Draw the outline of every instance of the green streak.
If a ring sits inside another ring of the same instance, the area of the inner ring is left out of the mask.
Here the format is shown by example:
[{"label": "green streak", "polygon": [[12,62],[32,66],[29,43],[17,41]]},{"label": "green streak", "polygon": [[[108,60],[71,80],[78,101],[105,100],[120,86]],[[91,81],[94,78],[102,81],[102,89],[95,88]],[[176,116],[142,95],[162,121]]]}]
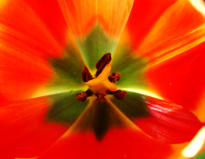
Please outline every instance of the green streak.
[{"label": "green streak", "polygon": [[147,59],[143,57],[137,56],[135,52],[132,52],[131,47],[130,49],[129,44],[124,44],[119,46],[118,46],[113,56],[111,64],[112,68],[111,72],[118,72],[121,74],[120,81],[117,81],[116,84],[118,88],[127,89],[145,89],[146,87],[147,82],[145,76],[145,71],[147,67],[148,63],[148,61]]},{"label": "green streak", "polygon": [[130,120],[136,120],[138,118],[150,116],[150,114],[147,106],[145,102],[145,97],[142,95],[137,93],[131,92],[127,92],[127,93],[126,97],[122,100],[115,99],[114,97],[110,100],[120,109],[123,114],[127,116]]},{"label": "green streak", "polygon": [[54,71],[54,75],[52,79],[47,85],[46,87],[48,88],[55,89],[77,89],[84,86],[85,85],[82,79],[81,73],[84,65],[84,63],[79,52],[74,46],[70,45],[66,48],[66,49],[62,57],[58,58],[53,58],[49,59],[50,64],[52,68]]},{"label": "green streak", "polygon": [[112,129],[118,129],[126,127],[125,121],[122,118],[113,106],[112,106],[106,101],[97,101],[94,99],[80,117],[76,122],[74,125],[75,126],[74,129],[76,132],[84,132],[82,133],[89,131],[89,132],[93,132],[97,140],[102,140],[108,131]]},{"label": "green streak", "polygon": [[50,102],[51,100],[51,105],[46,117],[46,121],[49,122],[58,122],[62,123],[66,125],[70,125],[74,123],[84,110],[88,104],[88,101],[84,102],[80,102],[76,100],[75,96],[76,94],[82,92],[80,91],[70,91],[70,92],[59,94],[49,96]]},{"label": "green streak", "polygon": [[90,31],[86,36],[77,37],[75,38],[83,57],[85,61],[87,66],[92,70],[95,69],[95,66],[97,62],[104,54],[109,52],[112,54],[113,54],[118,42],[118,40],[113,38],[106,34],[102,27],[101,28],[100,24],[96,24]]}]

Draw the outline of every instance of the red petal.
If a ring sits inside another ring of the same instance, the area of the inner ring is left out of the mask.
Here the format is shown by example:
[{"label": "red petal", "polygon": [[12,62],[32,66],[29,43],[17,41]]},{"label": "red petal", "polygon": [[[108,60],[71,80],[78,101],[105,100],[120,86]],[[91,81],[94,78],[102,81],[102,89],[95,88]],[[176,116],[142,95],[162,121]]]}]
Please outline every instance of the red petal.
[{"label": "red petal", "polygon": [[41,59],[35,57],[31,55],[20,54],[17,50],[13,50],[13,49],[8,48],[6,49],[1,50],[0,59],[0,91],[6,98],[11,99],[22,99],[26,98],[32,94],[36,90],[43,85],[46,84],[52,75],[52,73],[51,69],[45,61]]},{"label": "red petal", "polygon": [[131,9],[132,8],[133,0],[120,0],[122,1],[115,0],[109,1],[111,0],[100,0],[93,2],[95,1],[90,0],[85,2],[80,0],[58,0],[61,7],[63,13],[67,21],[67,22],[72,29],[73,33],[76,35],[83,35],[86,33],[93,27],[97,24],[100,24],[106,32],[110,35],[115,37],[119,37],[125,25]]},{"label": "red petal", "polygon": [[152,28],[155,23],[158,19],[168,7],[172,5],[176,0],[168,0],[164,1],[154,0],[149,0],[143,1],[137,0],[139,1],[135,1],[130,15],[127,23],[127,27],[130,34],[131,42],[132,45],[135,50],[140,44],[144,38],[149,32]]},{"label": "red petal", "polygon": [[149,135],[158,140],[167,143],[175,144],[184,142],[189,141],[191,140],[202,126],[203,125],[196,117],[196,116],[186,109],[178,105],[168,102],[150,97],[147,97],[146,102],[151,114],[151,117],[143,118],[140,119],[135,121],[136,125],[138,126]]},{"label": "red petal", "polygon": [[106,159],[104,158],[111,159],[132,159],[136,158],[151,159],[164,159],[169,156],[171,152],[171,148],[169,145],[160,143],[154,140],[135,130],[129,129],[114,129],[109,131],[103,140],[97,141],[94,134],[88,132],[86,133],[72,133],[62,138],[57,142],[53,146],[40,156],[36,159],[66,159],[70,158],[75,159],[87,158],[92,159]]},{"label": "red petal", "polygon": [[65,45],[66,45],[66,37],[67,25],[62,13],[62,12],[58,3],[56,0],[24,0],[41,19],[46,25],[46,26],[51,33],[60,44]]},{"label": "red petal", "polygon": [[204,26],[205,28],[205,20],[202,14],[197,11],[188,0],[184,1],[185,0],[179,0],[171,6],[165,11],[154,25],[149,33],[143,41],[140,46],[136,51],[138,55],[144,56],[148,57],[152,64],[156,64],[166,60],[180,54],[205,41],[204,37],[205,33]]},{"label": "red petal", "polygon": [[1,127],[0,136],[0,158],[8,158],[9,156],[16,157],[34,157],[40,153],[49,146],[61,136],[67,129],[63,126],[56,124],[52,123],[48,123],[44,122],[46,113],[48,109],[48,102],[46,98],[35,98],[37,99],[32,99],[16,102],[4,107],[0,107],[0,129]]},{"label": "red petal", "polygon": [[[48,28],[48,24],[50,26],[51,20],[49,20],[47,15],[42,15],[42,11],[43,12],[48,9],[43,7],[46,5],[42,3],[40,7],[37,7],[35,3],[39,3],[37,1],[33,2],[27,0],[28,4],[22,0],[13,0],[9,1],[5,1],[0,7],[0,22],[1,26],[0,31],[0,40],[1,46],[3,50],[13,49],[18,52],[22,54],[30,54],[42,57],[42,56],[46,57],[51,56],[59,56],[63,52],[62,50],[65,44],[65,31],[66,33],[65,27],[60,25],[64,25],[62,21],[62,16],[58,15],[59,9],[58,5],[54,5],[57,6],[52,10],[53,14],[49,14],[50,10],[48,12],[49,16],[53,19],[52,23],[55,24]],[[56,26],[59,30],[61,27],[60,33],[61,35],[52,35],[56,33]],[[59,23],[54,22],[56,18]],[[57,16],[55,17],[52,16],[54,14]],[[49,7],[53,7],[53,5]],[[62,33],[64,36],[62,37]],[[50,6],[50,0],[49,3]]]},{"label": "red petal", "polygon": [[205,78],[204,66],[205,60],[205,53],[204,55],[205,47],[205,43],[201,44],[187,51],[183,54],[169,60],[161,64],[155,66],[149,69],[147,73],[147,77],[150,81],[153,86],[158,92],[161,96],[178,104],[189,109],[194,110],[199,106],[205,107],[199,103],[204,96],[205,82],[204,84]]}]

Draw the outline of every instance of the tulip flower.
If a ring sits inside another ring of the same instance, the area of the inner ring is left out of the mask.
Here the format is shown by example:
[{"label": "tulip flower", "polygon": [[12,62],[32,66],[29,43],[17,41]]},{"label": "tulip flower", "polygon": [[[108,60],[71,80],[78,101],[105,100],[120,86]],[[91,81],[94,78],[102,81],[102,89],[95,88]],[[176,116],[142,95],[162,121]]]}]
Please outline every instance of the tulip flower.
[{"label": "tulip flower", "polygon": [[106,158],[111,159],[185,159],[192,158],[205,151],[205,133],[204,100],[205,76],[204,71],[205,53],[205,6],[202,0],[151,0],[145,1],[135,0],[18,0],[0,0],[0,158],[5,159],[102,159]]}]

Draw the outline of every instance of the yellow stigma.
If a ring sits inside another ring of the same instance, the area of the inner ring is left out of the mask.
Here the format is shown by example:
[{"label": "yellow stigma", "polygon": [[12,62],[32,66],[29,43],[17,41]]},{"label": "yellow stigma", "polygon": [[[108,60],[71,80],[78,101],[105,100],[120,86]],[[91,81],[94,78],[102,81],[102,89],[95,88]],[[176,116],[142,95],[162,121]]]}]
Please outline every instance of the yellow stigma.
[{"label": "yellow stigma", "polygon": [[93,89],[93,91],[108,91],[106,90],[113,91],[117,91],[117,88],[114,83],[111,83],[108,78],[109,75],[111,70],[111,65],[109,64],[107,64],[104,68],[102,72],[101,72],[97,78],[90,80],[87,82],[86,81],[86,85],[92,87]]}]

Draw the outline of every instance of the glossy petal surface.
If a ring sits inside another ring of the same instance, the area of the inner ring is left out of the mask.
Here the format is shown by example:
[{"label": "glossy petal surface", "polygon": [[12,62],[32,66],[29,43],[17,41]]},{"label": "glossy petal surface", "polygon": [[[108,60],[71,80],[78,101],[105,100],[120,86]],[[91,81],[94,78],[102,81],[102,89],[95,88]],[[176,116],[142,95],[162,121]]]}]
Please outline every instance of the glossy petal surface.
[{"label": "glossy petal surface", "polygon": [[202,126],[203,124],[199,121],[195,115],[183,107],[167,101],[151,97],[136,93],[132,92],[128,92],[126,96],[123,100],[118,100],[112,97],[111,100],[119,109],[125,115],[139,127],[149,135],[158,140],[162,142],[174,144],[179,143],[185,142],[191,140],[198,131]]},{"label": "glossy petal surface", "polygon": [[1,127],[0,138],[1,143],[0,144],[0,158],[17,157],[33,157],[45,150],[47,148],[63,134],[67,129],[65,126],[50,122],[45,122],[45,117],[49,107],[49,103],[48,98],[41,97],[43,98],[39,98],[19,101],[14,103],[12,103],[6,106],[0,107],[0,123]]},{"label": "glossy petal surface", "polygon": [[145,97],[145,100],[150,112],[151,116],[152,117],[142,118],[138,120],[135,120],[136,125],[138,126],[149,135],[158,140],[167,143],[169,143],[173,144],[186,142],[191,140],[196,134],[203,125],[194,114],[189,111],[181,106],[175,104],[170,102],[150,97]]}]

